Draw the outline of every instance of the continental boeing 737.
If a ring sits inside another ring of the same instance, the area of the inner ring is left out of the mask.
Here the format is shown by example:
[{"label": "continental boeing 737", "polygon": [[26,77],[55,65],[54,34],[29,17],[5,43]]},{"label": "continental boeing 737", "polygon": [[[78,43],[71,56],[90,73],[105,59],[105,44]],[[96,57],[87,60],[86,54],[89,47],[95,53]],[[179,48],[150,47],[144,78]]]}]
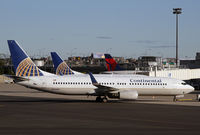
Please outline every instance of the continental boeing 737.
[{"label": "continental boeing 737", "polygon": [[58,76],[43,71],[38,68],[23,50],[16,41],[12,40],[8,40],[8,43],[11,55],[12,61],[14,66],[15,76],[11,76],[17,84],[32,88],[38,90],[51,93],[69,95],[80,95],[97,96],[96,101],[101,102],[107,102],[107,97],[111,98],[131,100],[135,100],[141,95],[150,95],[157,96],[155,95],[166,96],[174,96],[174,97],[186,94],[193,91],[195,89],[183,81],[175,79],[169,78],[163,78],[143,76],[129,75],[93,75],[92,73],[86,74]]}]

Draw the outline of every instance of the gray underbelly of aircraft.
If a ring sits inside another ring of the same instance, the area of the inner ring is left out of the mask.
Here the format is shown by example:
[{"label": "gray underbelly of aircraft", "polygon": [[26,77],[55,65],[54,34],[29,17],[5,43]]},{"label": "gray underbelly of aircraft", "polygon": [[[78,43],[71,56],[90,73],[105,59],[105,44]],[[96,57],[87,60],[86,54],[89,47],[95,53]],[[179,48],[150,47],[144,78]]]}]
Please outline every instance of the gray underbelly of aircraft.
[{"label": "gray underbelly of aircraft", "polygon": [[173,89],[165,89],[159,88],[161,89],[157,88],[156,89],[154,88],[153,88],[149,89],[151,88],[146,89],[142,88],[143,89],[136,89],[138,93],[139,96],[146,96],[155,95],[155,96],[157,95],[160,96],[158,95],[163,96],[167,95],[165,96],[172,95],[179,95],[184,94],[183,90]]},{"label": "gray underbelly of aircraft", "polygon": [[88,88],[80,88],[82,89],[78,88],[52,88],[42,87],[44,88],[39,88],[40,91],[48,92],[57,94],[72,95],[89,95],[95,93],[94,89]]}]

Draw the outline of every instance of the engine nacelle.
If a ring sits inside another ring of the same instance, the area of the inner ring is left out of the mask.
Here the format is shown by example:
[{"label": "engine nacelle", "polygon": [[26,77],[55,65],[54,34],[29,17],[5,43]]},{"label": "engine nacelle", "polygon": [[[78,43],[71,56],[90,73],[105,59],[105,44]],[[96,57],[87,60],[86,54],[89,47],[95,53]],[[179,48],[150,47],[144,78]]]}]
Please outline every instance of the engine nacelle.
[{"label": "engine nacelle", "polygon": [[134,90],[122,90],[124,91],[120,91],[119,94],[119,98],[121,99],[132,100],[136,100],[138,97],[138,92]]},{"label": "engine nacelle", "polygon": [[134,90],[123,90],[117,93],[109,93],[108,96],[110,98],[116,98],[130,100],[136,100],[138,97],[138,92]]}]

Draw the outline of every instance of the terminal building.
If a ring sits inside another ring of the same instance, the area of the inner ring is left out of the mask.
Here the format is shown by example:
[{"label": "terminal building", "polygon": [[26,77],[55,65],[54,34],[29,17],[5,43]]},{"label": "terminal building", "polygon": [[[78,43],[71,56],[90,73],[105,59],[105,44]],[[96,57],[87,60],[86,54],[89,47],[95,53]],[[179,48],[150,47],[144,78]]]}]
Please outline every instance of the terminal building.
[{"label": "terminal building", "polygon": [[183,65],[190,69],[200,68],[200,52],[198,52],[197,51],[195,60],[182,60],[180,61],[180,65]]},{"label": "terminal building", "polygon": [[138,63],[139,67],[140,70],[136,71],[136,74],[142,74],[155,77],[168,77],[183,80],[192,85],[196,90],[200,90],[200,54],[198,51],[196,54],[196,59],[194,60],[180,60],[180,67],[178,68],[176,68],[176,62],[175,64],[176,59],[174,58],[167,58],[163,59],[159,57],[151,56],[144,56],[138,59]]},{"label": "terminal building", "polygon": [[200,90],[200,69],[172,69],[168,70],[158,70],[147,72],[148,77],[149,76],[160,77],[164,77],[175,78],[181,80],[183,80],[190,84],[194,87],[195,87],[196,90]]}]

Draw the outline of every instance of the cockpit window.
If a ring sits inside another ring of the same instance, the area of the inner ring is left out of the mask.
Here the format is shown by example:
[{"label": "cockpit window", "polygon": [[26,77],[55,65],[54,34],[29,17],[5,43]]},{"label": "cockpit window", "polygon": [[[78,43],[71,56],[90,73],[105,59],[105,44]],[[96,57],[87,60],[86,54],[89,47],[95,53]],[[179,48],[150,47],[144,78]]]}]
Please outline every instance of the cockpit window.
[{"label": "cockpit window", "polygon": [[180,83],[183,85],[188,85],[184,82]]}]

